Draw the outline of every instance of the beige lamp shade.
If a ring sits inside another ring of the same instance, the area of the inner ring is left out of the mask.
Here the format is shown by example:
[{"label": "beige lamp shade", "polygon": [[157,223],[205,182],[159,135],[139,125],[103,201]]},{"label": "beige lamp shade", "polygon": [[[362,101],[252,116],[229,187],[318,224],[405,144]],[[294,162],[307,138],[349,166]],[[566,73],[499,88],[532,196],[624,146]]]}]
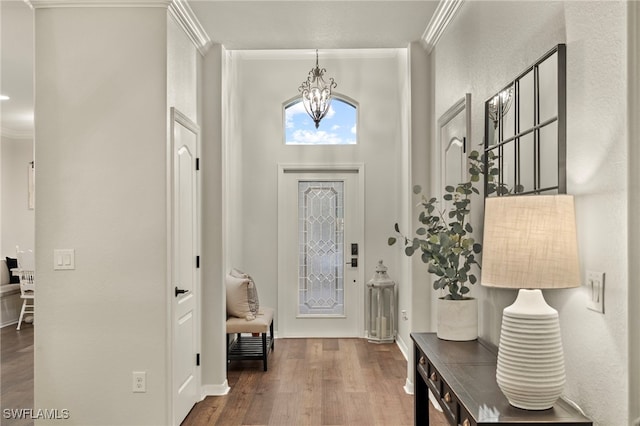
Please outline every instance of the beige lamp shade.
[{"label": "beige lamp shade", "polygon": [[493,287],[527,289],[567,288],[580,286],[580,280],[574,202],[573,195],[532,195],[528,196],[508,196],[486,198],[481,281],[483,286]]}]

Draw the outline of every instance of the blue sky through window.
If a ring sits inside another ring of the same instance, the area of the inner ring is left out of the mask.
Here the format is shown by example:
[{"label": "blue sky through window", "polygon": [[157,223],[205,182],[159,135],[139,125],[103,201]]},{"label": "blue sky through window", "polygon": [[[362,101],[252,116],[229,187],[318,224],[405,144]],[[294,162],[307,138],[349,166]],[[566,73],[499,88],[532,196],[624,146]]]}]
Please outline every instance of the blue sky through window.
[{"label": "blue sky through window", "polygon": [[305,111],[303,103],[299,100],[285,107],[285,143],[291,145],[343,145],[356,144],[357,120],[357,111],[354,106],[340,99],[334,97],[331,102],[330,109],[325,117],[321,120],[319,128],[317,130],[313,121]]}]

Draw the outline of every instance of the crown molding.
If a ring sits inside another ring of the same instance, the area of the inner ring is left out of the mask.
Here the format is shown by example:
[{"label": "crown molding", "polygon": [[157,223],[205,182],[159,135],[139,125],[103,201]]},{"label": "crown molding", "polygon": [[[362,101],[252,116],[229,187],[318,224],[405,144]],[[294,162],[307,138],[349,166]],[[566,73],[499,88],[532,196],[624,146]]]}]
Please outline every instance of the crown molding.
[{"label": "crown molding", "polygon": [[23,0],[30,8],[34,9],[76,7],[106,7],[167,8],[170,14],[191,40],[202,55],[205,54],[212,42],[210,38],[206,32],[191,8],[185,0]]},{"label": "crown molding", "polygon": [[440,0],[435,12],[426,28],[421,40],[424,47],[427,53],[430,53],[436,45],[439,39],[460,8],[461,8],[465,0]]},{"label": "crown molding", "polygon": [[169,13],[191,40],[202,55],[204,55],[212,43],[211,39],[202,26],[200,22],[191,8],[185,0],[172,0],[169,6]]},{"label": "crown molding", "polygon": [[[306,60],[315,61],[315,49],[308,49],[249,49],[227,50],[231,56],[245,60]],[[320,50],[320,63],[324,60],[365,59],[386,59],[398,57],[406,48],[367,48],[365,49],[324,49]]]},{"label": "crown molding", "polygon": [[134,7],[138,8],[143,7],[160,7],[167,8],[171,2],[171,0],[24,0],[32,9],[51,8],[80,7]]},{"label": "crown molding", "polygon": [[33,139],[34,135],[33,130],[18,130],[2,127],[0,130],[0,135],[5,138],[14,139]]}]

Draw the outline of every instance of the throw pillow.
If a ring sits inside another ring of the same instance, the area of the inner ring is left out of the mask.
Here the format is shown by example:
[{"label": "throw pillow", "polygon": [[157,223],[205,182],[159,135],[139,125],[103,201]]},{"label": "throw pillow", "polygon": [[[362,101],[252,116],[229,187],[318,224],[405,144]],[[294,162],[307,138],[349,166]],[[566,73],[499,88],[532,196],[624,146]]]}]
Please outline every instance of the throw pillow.
[{"label": "throw pillow", "polygon": [[6,257],[6,264],[10,274],[10,283],[19,283],[20,281],[19,276],[15,275],[12,271],[12,269],[18,268],[17,259],[15,258]]},{"label": "throw pillow", "polygon": [[249,277],[235,277],[231,273],[226,276],[225,282],[226,286],[226,300],[227,314],[233,316],[246,319],[249,321],[255,319],[258,312],[257,293],[255,290],[255,285]]},{"label": "throw pillow", "polygon": [[255,282],[252,277],[248,274],[236,268],[232,268],[230,274],[234,277],[238,278],[242,278],[250,280],[250,282],[247,287],[247,294],[248,302],[250,310],[254,316],[257,316],[259,311],[259,299],[257,289]]}]

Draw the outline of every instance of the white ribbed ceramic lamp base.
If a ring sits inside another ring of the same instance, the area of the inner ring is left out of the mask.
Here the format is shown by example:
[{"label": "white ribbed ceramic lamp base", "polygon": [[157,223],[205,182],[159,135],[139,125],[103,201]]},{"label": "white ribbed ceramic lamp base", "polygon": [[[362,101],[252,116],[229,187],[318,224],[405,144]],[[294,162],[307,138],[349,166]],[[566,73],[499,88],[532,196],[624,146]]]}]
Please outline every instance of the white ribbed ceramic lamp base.
[{"label": "white ribbed ceramic lamp base", "polygon": [[496,378],[499,386],[511,405],[519,408],[531,410],[542,410],[551,408],[561,394],[565,383],[565,375],[563,354],[558,315],[557,311],[549,306],[544,299],[540,290],[525,290],[521,289],[514,304],[504,309],[499,347]]}]

